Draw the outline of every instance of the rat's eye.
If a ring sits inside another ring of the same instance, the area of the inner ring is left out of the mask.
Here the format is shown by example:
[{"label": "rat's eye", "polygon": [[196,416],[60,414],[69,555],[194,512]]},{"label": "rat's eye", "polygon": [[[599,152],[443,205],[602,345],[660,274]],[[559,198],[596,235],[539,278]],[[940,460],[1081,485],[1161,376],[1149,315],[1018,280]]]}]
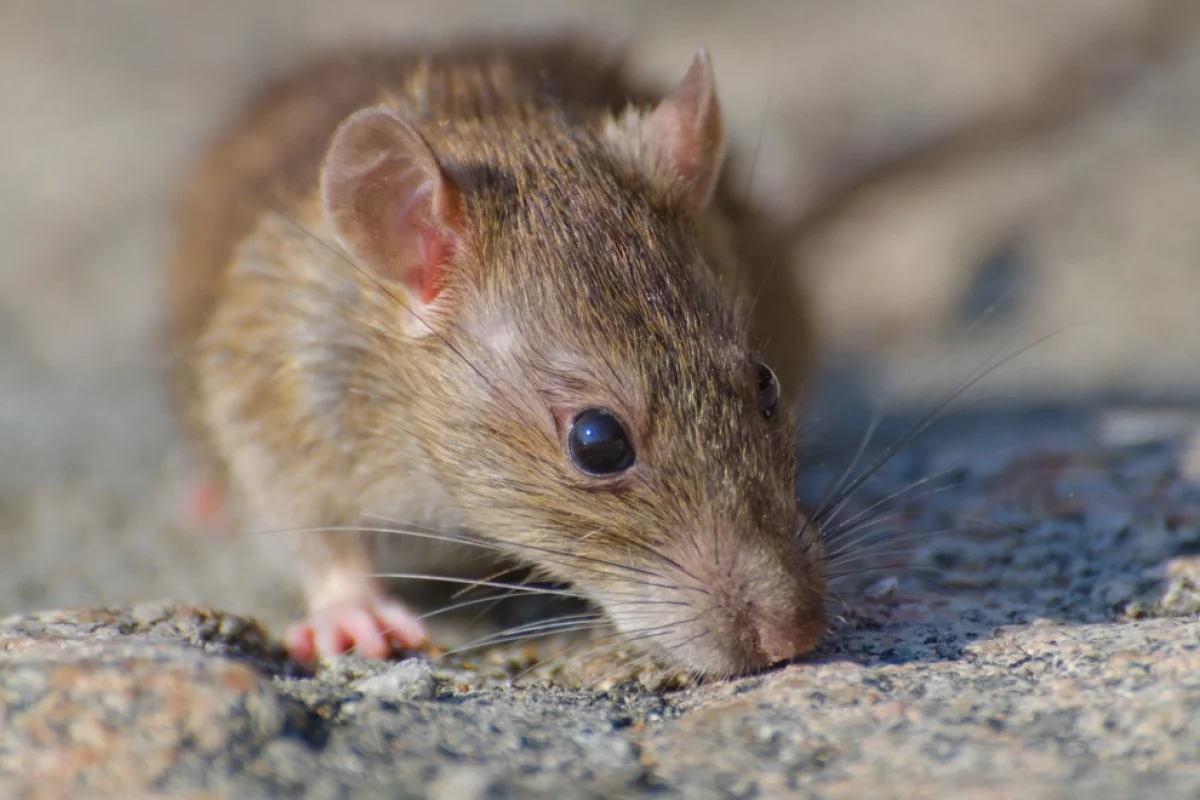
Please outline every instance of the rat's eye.
[{"label": "rat's eye", "polygon": [[575,465],[584,473],[594,476],[604,476],[624,471],[633,465],[635,458],[634,449],[621,422],[611,413],[604,409],[595,408],[583,411],[573,421],[567,437],[568,450]]},{"label": "rat's eye", "polygon": [[770,368],[759,362],[755,362],[756,377],[760,403],[760,408],[765,418],[769,419],[775,414],[780,396],[780,388],[776,376]]}]

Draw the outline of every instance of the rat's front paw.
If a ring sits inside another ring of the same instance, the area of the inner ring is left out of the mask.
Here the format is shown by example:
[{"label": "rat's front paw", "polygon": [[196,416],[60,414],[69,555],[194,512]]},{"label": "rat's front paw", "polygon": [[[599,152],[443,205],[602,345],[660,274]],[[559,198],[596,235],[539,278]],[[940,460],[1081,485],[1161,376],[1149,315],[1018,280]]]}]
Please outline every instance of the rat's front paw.
[{"label": "rat's front paw", "polygon": [[353,650],[365,658],[383,659],[391,655],[391,643],[413,650],[426,642],[427,634],[424,625],[403,604],[389,598],[364,598],[360,603],[345,602],[316,609],[303,621],[290,627],[285,637],[285,645],[290,655],[300,662],[309,663]]}]

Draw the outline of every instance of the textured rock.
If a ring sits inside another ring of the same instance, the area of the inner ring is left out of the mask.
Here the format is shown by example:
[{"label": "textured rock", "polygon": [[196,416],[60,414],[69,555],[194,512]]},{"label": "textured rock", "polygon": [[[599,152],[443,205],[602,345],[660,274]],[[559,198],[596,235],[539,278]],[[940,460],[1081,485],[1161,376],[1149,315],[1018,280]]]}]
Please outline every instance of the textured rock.
[{"label": "textured rock", "polygon": [[[205,610],[162,607],[156,616],[171,626],[155,629],[122,612],[79,610],[7,619],[0,630],[0,779],[47,797],[123,797],[160,791],[176,796],[398,796],[472,797],[495,796],[708,796],[928,797],[969,790],[976,796],[1054,797],[1085,792],[1098,797],[1191,797],[1200,776],[1200,629],[1194,621],[1173,619],[1077,626],[1048,622],[996,628],[950,621],[843,629],[823,656],[770,674],[661,694],[622,682],[605,691],[580,691],[542,682],[521,689],[499,679],[486,687],[463,688],[458,670],[412,660],[389,666],[359,664],[376,677],[348,681],[350,663],[332,678],[295,676],[246,621]],[[379,691],[380,684],[425,685],[417,693]]]},{"label": "textured rock", "polygon": [[70,611],[6,620],[0,626],[0,773],[58,796],[123,796],[130,791],[189,791],[206,786],[208,775],[238,775],[247,761],[305,731],[306,710],[276,693],[269,677],[243,655],[261,648],[260,631],[250,622],[200,611],[166,608],[147,620],[144,607],[126,615],[95,610]]},{"label": "textured rock", "polygon": [[643,751],[669,781],[681,782],[702,769],[736,794],[738,785],[773,797],[786,790],[817,790],[829,797],[863,796],[889,785],[899,794],[927,795],[938,787],[1006,787],[1023,792],[1070,785],[1077,776],[1090,775],[1098,787],[1108,783],[1120,793],[1165,782],[1156,770],[1185,764],[1173,777],[1181,787],[1200,776],[1200,725],[1193,720],[1200,700],[1196,624],[1171,620],[1124,627],[1096,626],[1077,628],[1054,624],[997,630],[963,646],[958,658],[895,665],[832,663],[806,669],[792,668],[741,694],[733,686],[647,741]]}]

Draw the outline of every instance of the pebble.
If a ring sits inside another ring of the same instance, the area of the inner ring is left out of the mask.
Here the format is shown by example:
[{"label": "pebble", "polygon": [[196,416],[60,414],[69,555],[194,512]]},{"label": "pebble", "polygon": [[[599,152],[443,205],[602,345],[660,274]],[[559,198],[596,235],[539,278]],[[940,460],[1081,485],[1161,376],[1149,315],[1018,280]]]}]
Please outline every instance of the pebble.
[{"label": "pebble", "polygon": [[428,661],[418,658],[410,658],[393,665],[381,674],[354,681],[348,685],[352,690],[390,700],[408,700],[427,699],[433,696],[436,686],[433,669]]}]

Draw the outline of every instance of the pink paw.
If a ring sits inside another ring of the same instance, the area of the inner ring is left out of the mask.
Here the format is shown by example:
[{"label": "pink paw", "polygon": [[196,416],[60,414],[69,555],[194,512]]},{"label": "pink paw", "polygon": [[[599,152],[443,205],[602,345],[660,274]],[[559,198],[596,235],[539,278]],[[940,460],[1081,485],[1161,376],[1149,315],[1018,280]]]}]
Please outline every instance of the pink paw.
[{"label": "pink paw", "polygon": [[392,643],[407,649],[416,649],[427,641],[427,633],[423,624],[402,603],[385,598],[329,606],[311,612],[307,619],[290,627],[285,637],[285,646],[292,657],[304,664],[353,650],[363,657],[371,659],[384,659],[390,656]]}]

